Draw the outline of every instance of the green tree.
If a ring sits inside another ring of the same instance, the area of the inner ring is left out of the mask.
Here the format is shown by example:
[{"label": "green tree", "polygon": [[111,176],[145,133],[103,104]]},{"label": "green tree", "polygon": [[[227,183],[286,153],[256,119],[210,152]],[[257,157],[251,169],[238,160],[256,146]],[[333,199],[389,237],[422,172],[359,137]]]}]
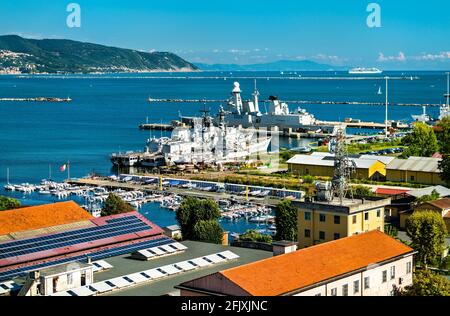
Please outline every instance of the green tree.
[{"label": "green tree", "polygon": [[[176,212],[176,218],[181,228],[183,239],[196,240],[202,241],[217,242],[222,240],[223,231],[218,223],[218,219],[220,218],[220,210],[218,204],[214,201],[210,199],[201,199],[190,197],[188,197],[183,199],[182,203]],[[215,221],[217,225],[210,223]],[[205,229],[211,229],[207,233]],[[219,227],[220,231],[216,228]]]},{"label": "green tree", "polygon": [[449,187],[450,185],[450,154],[444,154],[442,159],[439,163],[439,167],[441,171],[440,177],[441,175],[442,180],[444,180]]},{"label": "green tree", "polygon": [[284,200],[277,204],[275,211],[275,223],[277,228],[277,232],[275,236],[275,240],[280,240],[297,241],[297,210],[292,204],[290,200]]},{"label": "green tree", "polygon": [[370,197],[375,195],[371,189],[369,187],[361,185],[357,185],[359,186],[355,186],[351,187],[352,192],[355,197]]},{"label": "green tree", "polygon": [[411,246],[418,252],[416,256],[417,261],[425,265],[425,267],[429,264],[436,265],[440,260],[445,248],[445,240],[447,233],[446,225],[440,214],[432,211],[416,211],[406,220],[406,230],[407,234],[411,239]]},{"label": "green tree", "polygon": [[14,209],[20,207],[21,205],[20,201],[19,201],[16,199],[3,196],[0,196],[0,211]]},{"label": "green tree", "polygon": [[438,123],[435,129],[435,133],[439,142],[440,149],[440,153],[448,155],[450,155],[450,117],[445,117]]},{"label": "green tree", "polygon": [[438,123],[435,129],[437,137],[439,141],[440,148],[440,152],[443,156],[443,160],[439,163],[439,167],[441,171],[441,178],[445,181],[448,186],[450,186],[450,117],[445,117]]},{"label": "green tree", "polygon": [[111,192],[105,202],[101,212],[101,216],[106,216],[119,214],[131,212],[136,210],[132,207],[132,206],[124,201],[117,195]]},{"label": "green tree", "polygon": [[450,281],[446,278],[440,275],[429,270],[425,269],[426,270],[420,270],[415,272],[413,278],[413,285],[406,288],[404,293],[401,295],[408,296],[450,296]]},{"label": "green tree", "polygon": [[194,240],[197,240],[211,243],[220,244],[222,243],[223,235],[223,231],[220,225],[217,220],[199,220],[195,225],[193,229],[194,236]]},{"label": "green tree", "polygon": [[434,201],[439,199],[440,198],[440,194],[435,190],[433,190],[430,195],[425,195],[418,198],[417,197],[416,203],[418,204],[426,202]]},{"label": "green tree", "polygon": [[439,149],[436,136],[432,128],[424,123],[419,122],[415,124],[412,133],[404,137],[402,143],[405,146],[407,146],[403,154],[404,157],[414,156],[425,157],[429,157],[436,153]]},{"label": "green tree", "polygon": [[262,242],[265,243],[272,243],[272,238],[270,235],[266,235],[259,232],[255,230],[247,230],[245,233],[239,236],[239,240],[244,241]]}]

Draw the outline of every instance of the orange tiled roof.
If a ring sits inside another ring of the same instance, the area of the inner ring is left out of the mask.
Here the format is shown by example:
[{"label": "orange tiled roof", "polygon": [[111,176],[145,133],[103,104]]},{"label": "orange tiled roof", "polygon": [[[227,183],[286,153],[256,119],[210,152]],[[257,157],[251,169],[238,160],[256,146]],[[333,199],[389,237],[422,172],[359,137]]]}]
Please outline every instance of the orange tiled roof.
[{"label": "orange tiled roof", "polygon": [[438,200],[427,202],[424,204],[429,204],[434,206],[443,210],[448,209],[450,208],[450,198],[443,198]]},{"label": "orange tiled roof", "polygon": [[26,207],[13,210],[0,211],[0,235],[3,235],[19,231],[30,230],[53,226],[71,223],[85,220],[94,219],[91,215],[73,201],[49,204],[38,206]]},{"label": "orange tiled roof", "polygon": [[412,252],[411,248],[379,231],[370,232],[325,243],[286,254],[255,262],[220,272],[225,277],[250,294],[256,296],[272,296],[281,295],[349,272],[405,254]]}]

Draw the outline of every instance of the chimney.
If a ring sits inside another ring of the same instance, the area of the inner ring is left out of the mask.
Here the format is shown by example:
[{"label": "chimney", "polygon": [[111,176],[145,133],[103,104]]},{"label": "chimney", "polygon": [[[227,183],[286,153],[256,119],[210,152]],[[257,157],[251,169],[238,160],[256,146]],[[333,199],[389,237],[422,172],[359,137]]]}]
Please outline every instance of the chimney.
[{"label": "chimney", "polygon": [[30,275],[30,278],[34,280],[38,280],[40,277],[40,272],[41,271],[38,270],[30,272],[29,277]]},{"label": "chimney", "polygon": [[289,253],[294,252],[297,250],[297,242],[289,241],[278,241],[272,243],[273,249],[273,256],[276,256]]},{"label": "chimney", "polygon": [[222,245],[224,246],[228,246],[229,244],[229,240],[228,235],[229,237],[229,233],[228,231],[224,231],[223,233],[222,240]]}]

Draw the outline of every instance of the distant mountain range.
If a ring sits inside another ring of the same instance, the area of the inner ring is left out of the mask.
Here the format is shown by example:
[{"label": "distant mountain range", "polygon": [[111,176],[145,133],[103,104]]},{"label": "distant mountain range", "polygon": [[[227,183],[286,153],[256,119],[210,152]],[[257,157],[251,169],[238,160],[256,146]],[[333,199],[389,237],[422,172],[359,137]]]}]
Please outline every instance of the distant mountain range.
[{"label": "distant mountain range", "polygon": [[274,61],[276,62],[253,64],[244,65],[234,64],[210,64],[196,63],[196,66],[200,69],[206,71],[316,71],[339,70],[347,70],[349,67],[326,65],[328,64],[322,64],[307,60],[301,60],[297,61],[289,60]]},{"label": "distant mountain range", "polygon": [[111,47],[95,44],[62,39],[44,39],[40,40],[23,38],[15,35],[0,36],[0,73],[10,73],[14,74],[25,73],[80,73],[135,72],[170,71],[195,71],[199,68],[174,54],[167,52],[143,52],[134,50]]}]

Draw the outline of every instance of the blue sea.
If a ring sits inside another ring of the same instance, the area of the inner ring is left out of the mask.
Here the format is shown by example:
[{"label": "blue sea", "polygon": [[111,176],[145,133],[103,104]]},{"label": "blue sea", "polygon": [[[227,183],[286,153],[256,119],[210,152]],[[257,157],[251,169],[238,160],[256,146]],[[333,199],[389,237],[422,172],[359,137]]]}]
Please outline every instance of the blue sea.
[{"label": "blue sea", "polygon": [[[10,183],[37,183],[48,177],[49,163],[52,167],[52,179],[63,181],[67,175],[58,171],[58,167],[70,160],[71,177],[81,177],[92,172],[107,175],[112,173],[109,154],[113,152],[143,149],[150,132],[138,130],[138,125],[145,122],[168,123],[182,115],[190,116],[199,115],[203,105],[192,103],[148,103],[147,98],[224,99],[229,97],[234,81],[240,82],[244,98],[250,98],[256,77],[262,100],[273,94],[284,100],[357,101],[384,102],[385,96],[376,94],[380,86],[384,93],[384,81],[382,76],[376,75],[367,80],[349,80],[350,76],[343,72],[298,72],[294,74],[274,72],[206,72],[202,73],[171,73],[50,76],[0,76],[0,98],[50,97],[73,98],[71,103],[14,102],[0,102],[0,194],[7,194],[3,189],[6,179],[6,168],[10,169]],[[401,103],[442,103],[446,87],[446,78],[444,72],[390,72],[383,74],[393,77],[418,77],[418,80],[390,80],[389,87],[390,102]],[[327,105],[307,104],[301,106],[321,120],[342,120],[348,117],[377,122],[384,122],[384,107],[360,105]],[[161,225],[174,223],[174,214],[150,203],[148,213],[150,219]],[[401,107],[391,106],[389,110],[389,119],[411,121],[411,114],[421,114],[421,107]],[[24,204],[37,204],[46,202],[42,196],[18,196]],[[308,141],[288,139],[281,142],[281,147],[296,147]],[[216,113],[220,104],[207,103],[211,112]],[[438,116],[438,108],[432,108],[427,112],[433,116]],[[226,227],[233,232],[244,228]],[[152,132],[156,136],[160,136],[161,132]],[[292,81],[286,77],[297,77]],[[291,111],[297,106],[291,105]]]}]

